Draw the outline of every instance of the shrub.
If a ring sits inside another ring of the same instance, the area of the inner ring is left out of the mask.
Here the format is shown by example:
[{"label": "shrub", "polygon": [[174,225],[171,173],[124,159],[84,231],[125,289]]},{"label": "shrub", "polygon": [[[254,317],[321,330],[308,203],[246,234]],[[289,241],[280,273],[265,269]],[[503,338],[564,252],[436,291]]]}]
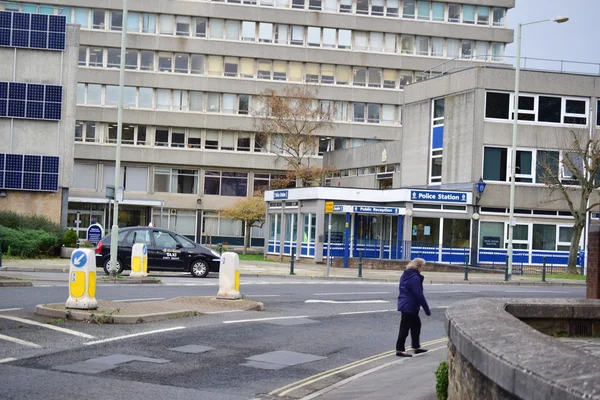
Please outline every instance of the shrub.
[{"label": "shrub", "polygon": [[66,247],[76,247],[77,242],[78,240],[78,236],[76,232],[72,229],[70,229],[65,233],[64,237],[63,242],[62,244]]},{"label": "shrub", "polygon": [[447,361],[442,361],[439,365],[435,373],[436,379],[436,393],[438,400],[447,400],[448,396],[448,387],[449,383],[448,372],[448,365]]},{"label": "shrub", "polygon": [[[37,215],[30,216],[26,215],[22,215],[9,211],[0,211],[0,227],[5,227],[13,230],[24,231],[34,231],[39,232],[30,234],[36,238],[35,240],[41,247],[34,254],[54,255],[63,243],[63,239],[65,234],[65,229],[43,216]],[[12,231],[10,234],[0,233],[0,236],[6,244],[2,244],[2,251],[7,251],[10,241],[12,255],[26,257],[23,253],[22,249],[27,248],[27,244],[19,245],[12,245],[14,241],[9,235],[15,234],[20,237],[20,234]],[[30,242],[31,238],[28,236],[25,237],[26,242]],[[24,253],[33,254],[29,250]],[[52,235],[52,240],[46,235]]]},{"label": "shrub", "polygon": [[2,250],[6,250],[10,255],[29,258],[43,256],[49,256],[54,255],[57,244],[57,238],[51,233],[40,230],[22,229],[14,229],[3,226],[0,226],[0,236],[2,239]]}]

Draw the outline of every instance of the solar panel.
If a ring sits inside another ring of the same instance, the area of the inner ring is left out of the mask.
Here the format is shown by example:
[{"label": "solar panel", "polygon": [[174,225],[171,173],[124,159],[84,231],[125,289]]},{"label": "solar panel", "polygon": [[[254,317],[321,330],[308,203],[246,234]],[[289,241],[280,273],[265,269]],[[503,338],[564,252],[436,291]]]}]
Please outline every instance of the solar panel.
[{"label": "solar panel", "polygon": [[9,100],[8,109],[8,115],[6,115],[10,117],[21,118],[25,118],[25,101],[21,100]]},{"label": "solar panel", "polygon": [[61,110],[62,106],[60,103],[52,103],[46,102],[45,105],[44,115],[44,119],[53,120],[61,120],[62,114]]},{"label": "solar panel", "polygon": [[30,28],[31,14],[27,13],[13,12],[13,19],[12,28],[14,29],[29,30]]},{"label": "solar panel", "polygon": [[7,99],[8,97],[8,82],[0,82],[0,99]]},{"label": "solar panel", "polygon": [[47,31],[48,29],[48,15],[40,14],[32,14],[31,23],[31,30],[34,31]]},{"label": "solar panel", "polygon": [[42,119],[57,121],[62,119],[62,86],[58,85],[47,85],[31,83],[11,82],[0,82],[0,117]]},{"label": "solar panel", "polygon": [[3,99],[0,99],[0,117],[6,117],[7,115],[7,107],[8,101]]},{"label": "solar panel", "polygon": [[23,189],[28,190],[36,190],[36,191],[40,190],[41,182],[41,177],[40,173],[24,173],[23,176]]},{"label": "solar panel", "polygon": [[64,51],[66,44],[66,16],[62,15],[56,15],[34,14],[17,12],[3,11],[0,14],[0,46],[32,48],[40,49],[57,50]]},{"label": "solar panel", "polygon": [[35,155],[25,155],[24,158],[24,163],[23,170],[26,172],[38,172],[38,174],[41,170],[41,156]]},{"label": "solar panel", "polygon": [[12,27],[12,12],[3,11],[1,12],[0,13],[0,28],[4,28],[11,29]]},{"label": "solar panel", "polygon": [[42,102],[32,101],[28,101],[26,105],[26,118],[35,119],[44,119],[44,103]]},{"label": "solar panel", "polygon": [[65,33],[66,31],[66,16],[62,15],[59,16],[55,15],[51,15],[49,18],[49,31],[54,32]]},{"label": "solar panel", "polygon": [[48,46],[48,33],[44,31],[31,31],[30,47],[33,48],[46,49]]},{"label": "solar panel", "polygon": [[25,100],[26,98],[26,94],[27,84],[23,83],[15,82],[10,82],[9,85],[9,97],[10,99],[14,99]]},{"label": "solar panel", "polygon": [[53,156],[30,155],[16,154],[4,154],[0,153],[0,188],[19,190],[46,191],[58,191],[58,185],[59,157]]},{"label": "solar panel", "polygon": [[5,170],[8,171],[22,171],[23,167],[23,163],[24,155],[20,154],[6,154],[6,163]]},{"label": "solar panel", "polygon": [[0,28],[0,46],[10,46],[11,44],[11,30],[9,29]]},{"label": "solar panel", "polygon": [[13,29],[12,32],[12,38],[11,45],[14,47],[29,47],[29,43],[30,31],[28,30],[23,30]]},{"label": "solar panel", "polygon": [[4,185],[6,189],[22,189],[22,177],[23,173],[21,171],[17,172],[6,171],[5,174],[5,183]]},{"label": "solar panel", "polygon": [[51,32],[49,32],[48,41],[48,49],[57,50],[64,50],[65,48],[65,34],[61,33]]},{"label": "solar panel", "polygon": [[42,174],[41,179],[41,185],[40,190],[45,191],[57,191],[58,189],[58,174]]},{"label": "solar panel", "polygon": [[46,85],[46,91],[45,100],[47,101],[54,102],[58,102],[58,103],[62,102],[62,86],[54,85]]},{"label": "solar panel", "polygon": [[44,101],[44,93],[45,85],[41,84],[27,84],[27,93],[26,100],[40,101]]},{"label": "solar panel", "polygon": [[47,173],[53,173],[58,174],[59,170],[59,157],[57,156],[42,156],[42,172]]}]

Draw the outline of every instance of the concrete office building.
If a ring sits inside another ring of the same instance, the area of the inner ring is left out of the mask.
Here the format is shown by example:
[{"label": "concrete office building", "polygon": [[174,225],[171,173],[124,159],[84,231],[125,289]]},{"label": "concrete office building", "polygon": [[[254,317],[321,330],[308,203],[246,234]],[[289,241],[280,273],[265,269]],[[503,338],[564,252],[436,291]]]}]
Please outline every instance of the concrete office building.
[{"label": "concrete office building", "polygon": [[57,223],[67,224],[68,193],[72,183],[77,65],[79,30],[74,26],[67,26],[64,17],[40,12],[36,6],[36,14],[0,11],[0,123],[0,210],[42,215]]},{"label": "concrete office building", "polygon": [[[403,103],[403,134],[399,140],[326,153],[323,164],[334,165],[340,172],[330,180],[330,188],[304,188],[267,192],[269,239],[266,253],[289,255],[292,247],[300,249],[299,254],[320,261],[327,254],[325,201],[333,201],[332,254],[336,257],[358,257],[360,250],[365,257],[391,259],[421,256],[431,261],[463,263],[467,254],[474,263],[504,265],[508,236],[511,151],[512,147],[514,70],[487,66],[460,70],[405,87]],[[521,72],[515,190],[514,265],[542,264],[545,256],[548,265],[566,265],[571,244],[573,218],[563,197],[543,184],[547,167],[566,184],[572,181],[572,172],[559,163],[573,144],[572,132],[584,139],[596,137],[600,125],[598,75],[544,72],[526,70]],[[481,177],[487,185],[483,194],[479,196],[474,187]],[[590,204],[598,202],[598,193],[593,193]],[[590,218],[599,218],[599,210],[591,213]],[[585,231],[579,247],[585,248]]]},{"label": "concrete office building", "polygon": [[[490,63],[503,63],[505,45],[513,40],[513,32],[506,28],[505,17],[515,0],[426,1],[400,0],[236,0],[223,1],[129,0],[129,16],[124,22],[118,2],[82,0],[48,0],[40,6],[22,2],[4,3],[5,8],[28,12],[49,11],[66,16],[68,21],[81,26],[79,57],[73,184],[69,193],[69,223],[72,227],[78,212],[84,229],[93,216],[106,223],[109,211],[104,188],[113,183],[117,113],[120,30],[128,30],[122,164],[125,199],[120,208],[120,226],[146,224],[154,219],[155,225],[169,228],[195,239],[242,243],[242,224],[220,218],[216,211],[266,185],[274,175],[281,174],[284,166],[277,161],[276,147],[262,141],[252,133],[252,111],[258,106],[252,97],[268,89],[280,90],[288,85],[315,84],[322,106],[335,106],[335,127],[323,134],[316,160],[326,151],[394,140],[403,136],[402,121],[408,117],[404,109],[404,86],[419,79],[421,72],[451,58],[460,57]],[[254,245],[263,245],[263,231],[256,229],[253,233]]]}]

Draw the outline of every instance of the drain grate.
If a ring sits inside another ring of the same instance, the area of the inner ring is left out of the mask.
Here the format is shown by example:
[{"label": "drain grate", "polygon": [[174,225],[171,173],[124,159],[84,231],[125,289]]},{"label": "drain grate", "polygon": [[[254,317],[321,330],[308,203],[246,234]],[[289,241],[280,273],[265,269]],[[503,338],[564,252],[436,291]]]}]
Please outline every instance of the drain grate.
[{"label": "drain grate", "polygon": [[571,321],[569,325],[570,336],[592,336],[592,321]]}]

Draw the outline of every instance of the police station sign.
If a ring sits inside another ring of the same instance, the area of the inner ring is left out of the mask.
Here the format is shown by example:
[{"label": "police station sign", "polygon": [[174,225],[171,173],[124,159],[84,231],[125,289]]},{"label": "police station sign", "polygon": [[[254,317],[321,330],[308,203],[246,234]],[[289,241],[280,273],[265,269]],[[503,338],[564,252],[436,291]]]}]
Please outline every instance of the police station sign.
[{"label": "police station sign", "polygon": [[425,201],[445,203],[467,203],[467,194],[459,192],[449,192],[427,191],[411,191],[411,201]]}]

